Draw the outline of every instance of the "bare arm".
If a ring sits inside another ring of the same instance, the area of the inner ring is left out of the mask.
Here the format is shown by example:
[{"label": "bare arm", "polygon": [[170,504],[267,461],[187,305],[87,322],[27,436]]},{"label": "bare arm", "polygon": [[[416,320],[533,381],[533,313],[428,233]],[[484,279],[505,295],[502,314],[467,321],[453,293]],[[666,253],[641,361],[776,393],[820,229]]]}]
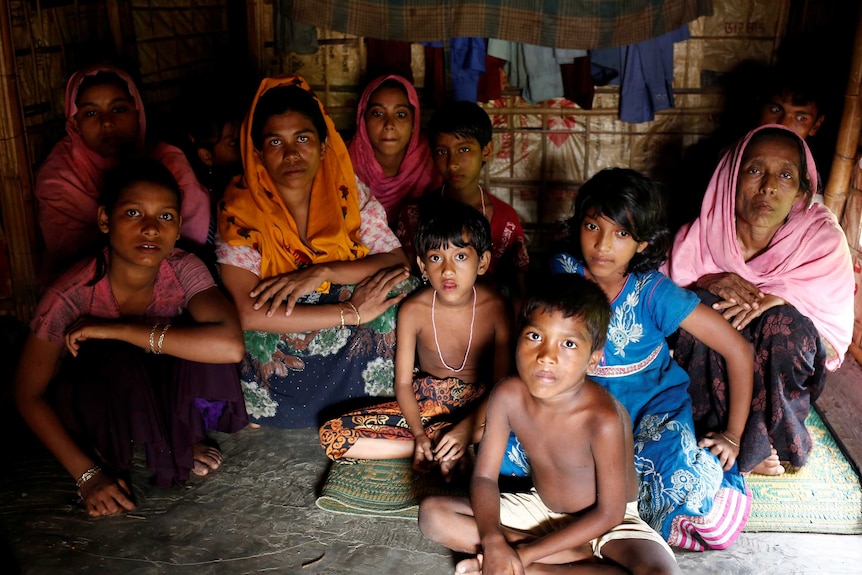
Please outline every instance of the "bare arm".
[{"label": "bare arm", "polygon": [[[254,298],[250,295],[260,281],[256,275],[242,268],[222,263],[220,267],[221,277],[237,308],[243,330],[254,330],[275,333],[291,333],[311,331],[332,327],[340,326],[343,311],[346,325],[356,325],[356,317],[351,308],[345,304],[298,305],[288,314],[284,306],[276,313],[268,309],[256,309]],[[350,301],[357,307],[363,324],[373,320],[390,307],[404,299],[402,293],[389,299],[388,294],[398,283],[407,278],[408,274],[403,267],[382,269],[370,277],[359,282]]]},{"label": "bare arm", "polygon": [[[40,440],[57,459],[75,481],[86,471],[97,464],[73,441],[46,397],[46,390],[57,369],[63,347],[37,337],[31,333],[25,343],[14,379],[15,400],[22,417]],[[102,473],[82,485],[82,494],[90,516],[106,515],[134,509],[129,488],[122,480],[108,479]],[[98,487],[85,490],[91,482],[98,483]]]},{"label": "bare arm", "polygon": [[483,573],[508,573],[520,575],[525,571],[518,554],[506,539],[500,523],[500,506],[499,473],[508,440],[510,429],[507,412],[518,402],[517,394],[512,392],[511,387],[521,383],[512,379],[501,382],[492,390],[488,403],[486,426],[470,485],[470,500],[478,530],[483,554]]},{"label": "bare arm", "polygon": [[708,447],[720,460],[725,470],[730,469],[738,456],[740,442],[748,416],[752,400],[753,378],[753,352],[751,344],[742,337],[721,315],[703,304],[699,304],[695,309],[680,325],[700,341],[723,356],[727,365],[730,394],[728,412],[728,419],[724,433],[726,437],[722,437],[721,433],[710,433],[699,443],[703,447]]},{"label": "bare arm", "polygon": [[419,306],[408,303],[400,308],[396,325],[396,348],[395,381],[394,387],[396,399],[408,426],[413,434],[415,442],[413,464],[417,470],[426,470],[429,463],[434,461],[431,442],[424,430],[424,426],[421,420],[420,410],[413,388],[413,372],[415,360],[417,327],[414,316]]},{"label": "bare arm", "polygon": [[280,305],[285,304],[287,314],[291,313],[299,298],[312,292],[326,281],[339,284],[356,284],[382,270],[399,266],[409,269],[403,250],[399,248],[390,252],[372,255],[354,261],[334,262],[315,264],[302,269],[261,280],[249,294],[251,298],[256,298],[255,309],[268,308],[273,313]]},{"label": "bare arm", "polygon": [[205,363],[239,363],[244,355],[244,341],[236,310],[220,291],[214,286],[193,296],[189,303],[189,312],[196,323],[192,325],[177,325],[166,329],[165,324],[155,326],[148,323],[121,321],[108,321],[96,318],[84,317],[75,322],[66,334],[67,347],[73,355],[77,355],[81,343],[90,339],[115,340],[126,342],[146,350],[150,350],[151,340],[154,348],[162,353],[189,360]]}]

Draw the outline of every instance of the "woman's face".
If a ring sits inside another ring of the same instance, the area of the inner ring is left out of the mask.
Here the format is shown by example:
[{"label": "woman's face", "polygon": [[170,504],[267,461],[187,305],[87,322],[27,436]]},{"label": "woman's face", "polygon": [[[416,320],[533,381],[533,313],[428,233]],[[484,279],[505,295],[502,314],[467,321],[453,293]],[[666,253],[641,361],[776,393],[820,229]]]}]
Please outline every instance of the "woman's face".
[{"label": "woman's face", "polygon": [[138,139],[139,125],[139,112],[131,95],[119,86],[112,84],[104,84],[91,87],[78,95],[77,102],[78,109],[72,120],[87,147],[105,157],[113,157],[122,156],[134,151]]},{"label": "woman's face", "polygon": [[270,117],[265,123],[262,131],[263,139],[261,149],[255,152],[280,191],[287,192],[294,191],[309,192],[325,152],[325,144],[320,141],[320,137],[311,120],[300,112],[288,111],[288,112]]},{"label": "woman's face", "polygon": [[740,166],[736,196],[736,213],[738,225],[741,221],[752,227],[777,228],[783,224],[794,204],[805,195],[800,188],[800,168],[802,160],[798,146],[790,139],[778,137],[768,137],[750,144],[745,150]]},{"label": "woman's face", "polygon": [[370,97],[364,116],[367,133],[377,159],[404,156],[413,133],[414,119],[414,113],[409,103],[407,96],[403,90],[393,87],[378,88]]}]

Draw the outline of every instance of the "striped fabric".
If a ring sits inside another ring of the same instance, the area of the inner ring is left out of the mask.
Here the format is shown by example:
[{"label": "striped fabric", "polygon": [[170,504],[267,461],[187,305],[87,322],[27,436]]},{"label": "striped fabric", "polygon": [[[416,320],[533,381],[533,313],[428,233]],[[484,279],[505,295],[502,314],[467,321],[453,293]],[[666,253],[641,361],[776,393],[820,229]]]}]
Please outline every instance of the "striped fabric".
[{"label": "striped fabric", "polygon": [[447,40],[452,37],[474,37],[493,38],[550,47],[576,49],[590,49],[629,45],[656,37],[676,29],[698,17],[713,14],[713,0],[579,0],[532,2],[525,0],[292,0],[292,10],[288,12],[295,21],[316,25],[321,28],[371,38],[416,42]]},{"label": "striped fabric", "polygon": [[705,516],[698,517],[678,516],[674,519],[674,523],[668,543],[672,546],[693,551],[703,551],[709,549],[726,549],[735,541],[744,528],[750,513],[752,498],[750,490],[744,495],[738,491],[728,488],[724,488],[719,490],[715,497],[712,510]]}]

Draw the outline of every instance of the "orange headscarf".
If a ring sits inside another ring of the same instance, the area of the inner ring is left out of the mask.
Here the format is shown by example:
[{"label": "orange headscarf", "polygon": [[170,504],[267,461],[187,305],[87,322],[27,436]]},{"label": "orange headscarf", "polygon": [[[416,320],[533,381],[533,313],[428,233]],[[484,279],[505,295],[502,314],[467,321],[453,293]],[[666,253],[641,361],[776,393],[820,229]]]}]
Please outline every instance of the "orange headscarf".
[{"label": "orange headscarf", "polygon": [[[355,260],[367,256],[368,250],[359,240],[360,218],[356,177],[345,145],[323,105],[315,96],[327,125],[326,151],[313,181],[307,226],[307,244],[300,239],[296,223],[281,198],[269,174],[256,153],[251,137],[251,126],[258,100],[267,91],[277,86],[296,85],[314,95],[307,83],[300,77],[265,78],[261,83],[241,129],[241,148],[245,176],[234,180],[228,187],[219,211],[219,231],[223,240],[230,245],[254,247],[261,255],[260,278],[264,279],[319,263]],[[329,285],[326,281],[317,290],[327,292]]]}]

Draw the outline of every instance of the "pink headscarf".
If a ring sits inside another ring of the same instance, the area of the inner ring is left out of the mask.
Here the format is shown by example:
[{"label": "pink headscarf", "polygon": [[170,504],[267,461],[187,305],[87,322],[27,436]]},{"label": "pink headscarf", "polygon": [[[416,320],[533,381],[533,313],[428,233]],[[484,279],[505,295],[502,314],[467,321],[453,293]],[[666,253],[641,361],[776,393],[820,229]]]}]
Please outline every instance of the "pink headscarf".
[{"label": "pink headscarf", "polygon": [[[715,171],[706,191],[699,217],[677,233],[665,271],[679,286],[690,287],[702,276],[713,273],[732,272],[754,284],[764,292],[778,296],[794,306],[814,323],[822,337],[828,341],[838,354],[837,358],[827,359],[826,367],[831,370],[839,368],[852,337],[854,284],[850,253],[846,238],[834,215],[824,205],[802,200],[793,206],[784,224],[777,230],[766,251],[746,262],[741,252],[737,238],[735,207],[738,175],[743,154],[753,135],[766,128],[784,129],[795,136],[794,132],[778,125],[766,125],[753,130],[724,155]],[[812,154],[803,141],[812,193],[818,189],[818,175]]]},{"label": "pink headscarf", "polygon": [[103,173],[117,163],[118,159],[104,157],[89,148],[75,128],[73,117],[78,111],[76,103],[79,88],[85,78],[101,72],[113,73],[125,82],[138,110],[138,153],[148,152],[150,157],[159,161],[171,171],[183,192],[182,217],[182,233],[184,237],[202,245],[206,240],[210,217],[208,194],[197,180],[191,167],[181,150],[165,143],[159,143],[149,150],[145,148],[146,120],[143,101],[133,79],[124,71],[109,65],[97,65],[76,72],[68,81],[65,96],[66,136],[56,144],[38,171],[35,189],[39,214],[39,221],[46,247],[46,262],[49,273],[56,263],[66,263],[69,258],[77,255],[98,240],[97,211]]},{"label": "pink headscarf", "polygon": [[[348,148],[351,160],[358,178],[367,185],[386,210],[390,225],[396,220],[402,201],[409,198],[417,198],[430,189],[438,187],[442,181],[432,161],[429,145],[421,134],[419,98],[413,85],[403,77],[396,75],[389,75],[377,78],[367,86],[362,95],[357,111],[356,132]],[[412,135],[404,158],[397,174],[392,177],[387,177],[375,157],[373,148],[368,135],[364,117],[371,95],[385,80],[394,80],[403,86],[407,93],[409,103],[414,107],[414,123]]]}]

